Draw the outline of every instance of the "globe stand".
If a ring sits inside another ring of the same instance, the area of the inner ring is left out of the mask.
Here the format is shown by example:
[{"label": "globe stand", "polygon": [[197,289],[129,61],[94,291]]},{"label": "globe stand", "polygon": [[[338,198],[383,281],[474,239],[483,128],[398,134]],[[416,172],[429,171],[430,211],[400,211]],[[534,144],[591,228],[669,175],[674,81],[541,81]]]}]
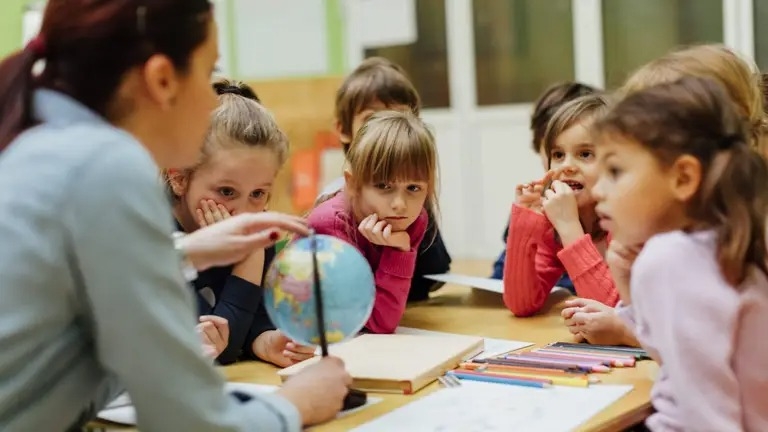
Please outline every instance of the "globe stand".
[{"label": "globe stand", "polygon": [[[324,311],[321,286],[320,285],[319,267],[317,260],[317,245],[314,231],[311,231],[310,237],[314,284],[314,291],[318,330],[322,357],[328,357],[328,344],[326,334],[326,328],[324,318]],[[367,393],[360,390],[350,388],[348,393],[344,398],[342,410],[345,411],[360,407],[367,403]]]}]

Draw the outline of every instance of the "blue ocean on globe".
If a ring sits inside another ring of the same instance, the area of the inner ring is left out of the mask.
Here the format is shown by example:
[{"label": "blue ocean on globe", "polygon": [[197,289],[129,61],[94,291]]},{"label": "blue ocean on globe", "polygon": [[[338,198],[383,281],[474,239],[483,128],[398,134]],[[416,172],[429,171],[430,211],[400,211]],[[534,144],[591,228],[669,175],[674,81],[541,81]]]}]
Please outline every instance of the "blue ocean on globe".
[{"label": "blue ocean on globe", "polygon": [[[343,240],[327,235],[316,235],[318,265],[324,308],[327,343],[336,343],[355,336],[363,327],[371,314],[375,297],[375,286],[374,277],[368,262],[356,248]],[[268,270],[264,283],[264,302],[266,311],[276,327],[296,342],[307,345],[318,345],[320,341],[317,322],[310,237],[303,237],[289,244],[278,253]]]}]

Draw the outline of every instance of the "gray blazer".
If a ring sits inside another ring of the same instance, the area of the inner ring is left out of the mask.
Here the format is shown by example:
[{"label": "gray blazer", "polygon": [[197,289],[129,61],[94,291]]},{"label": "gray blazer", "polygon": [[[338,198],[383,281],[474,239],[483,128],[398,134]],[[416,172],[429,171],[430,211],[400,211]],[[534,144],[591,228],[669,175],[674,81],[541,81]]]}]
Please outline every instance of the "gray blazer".
[{"label": "gray blazer", "polygon": [[0,431],[62,431],[90,420],[120,389],[127,389],[136,407],[141,431],[300,431],[300,417],[295,407],[279,395],[225,395],[223,378],[202,354],[201,343],[195,332],[196,316],[190,289],[185,286],[171,238],[173,228],[171,212],[158,178],[158,168],[145,148],[129,134],[113,126],[71,98],[49,90],[36,90],[33,99],[33,114],[42,124],[23,133],[0,157]]}]

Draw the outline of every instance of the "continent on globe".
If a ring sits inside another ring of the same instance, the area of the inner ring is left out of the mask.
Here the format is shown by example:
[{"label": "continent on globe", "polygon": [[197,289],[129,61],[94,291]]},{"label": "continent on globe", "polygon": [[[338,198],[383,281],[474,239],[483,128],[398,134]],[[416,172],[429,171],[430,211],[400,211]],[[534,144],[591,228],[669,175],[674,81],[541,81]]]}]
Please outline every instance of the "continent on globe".
[{"label": "continent on globe", "polygon": [[[318,270],[322,295],[324,316],[326,325],[325,334],[329,343],[336,343],[355,336],[365,325],[372,310],[375,297],[375,282],[370,266],[358,249],[343,240],[328,235],[316,235]],[[264,306],[276,327],[298,343],[316,346],[320,341],[316,312],[313,265],[310,238],[304,237],[291,242],[280,251],[273,261],[264,281]]]}]

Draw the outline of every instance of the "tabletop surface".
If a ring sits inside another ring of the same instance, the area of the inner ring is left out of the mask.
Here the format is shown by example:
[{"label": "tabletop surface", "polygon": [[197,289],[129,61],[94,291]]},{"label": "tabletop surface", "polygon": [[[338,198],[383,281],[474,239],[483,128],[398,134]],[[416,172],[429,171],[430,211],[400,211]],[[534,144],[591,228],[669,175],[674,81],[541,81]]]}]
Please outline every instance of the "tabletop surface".
[{"label": "tabletop surface", "polygon": [[[571,336],[564,325],[560,314],[564,301],[571,296],[567,291],[553,291],[544,309],[535,317],[515,318],[504,306],[500,294],[460,286],[446,285],[432,295],[430,300],[410,305],[401,322],[402,326],[446,332],[531,342],[537,345],[558,341],[571,341]],[[576,431],[617,431],[638,423],[651,413],[650,390],[658,367],[653,361],[641,361],[633,368],[615,369],[609,374],[600,375],[602,383],[634,385],[633,390],[579,427]],[[413,395],[374,394],[383,400],[359,412],[311,429],[318,431],[343,431],[362,424],[439,389],[439,385],[435,382]],[[244,362],[220,368],[229,381],[247,382],[278,385],[280,381],[276,373],[276,367],[260,362]],[[483,276],[491,267],[487,262],[469,261],[454,264],[453,272]]]}]

